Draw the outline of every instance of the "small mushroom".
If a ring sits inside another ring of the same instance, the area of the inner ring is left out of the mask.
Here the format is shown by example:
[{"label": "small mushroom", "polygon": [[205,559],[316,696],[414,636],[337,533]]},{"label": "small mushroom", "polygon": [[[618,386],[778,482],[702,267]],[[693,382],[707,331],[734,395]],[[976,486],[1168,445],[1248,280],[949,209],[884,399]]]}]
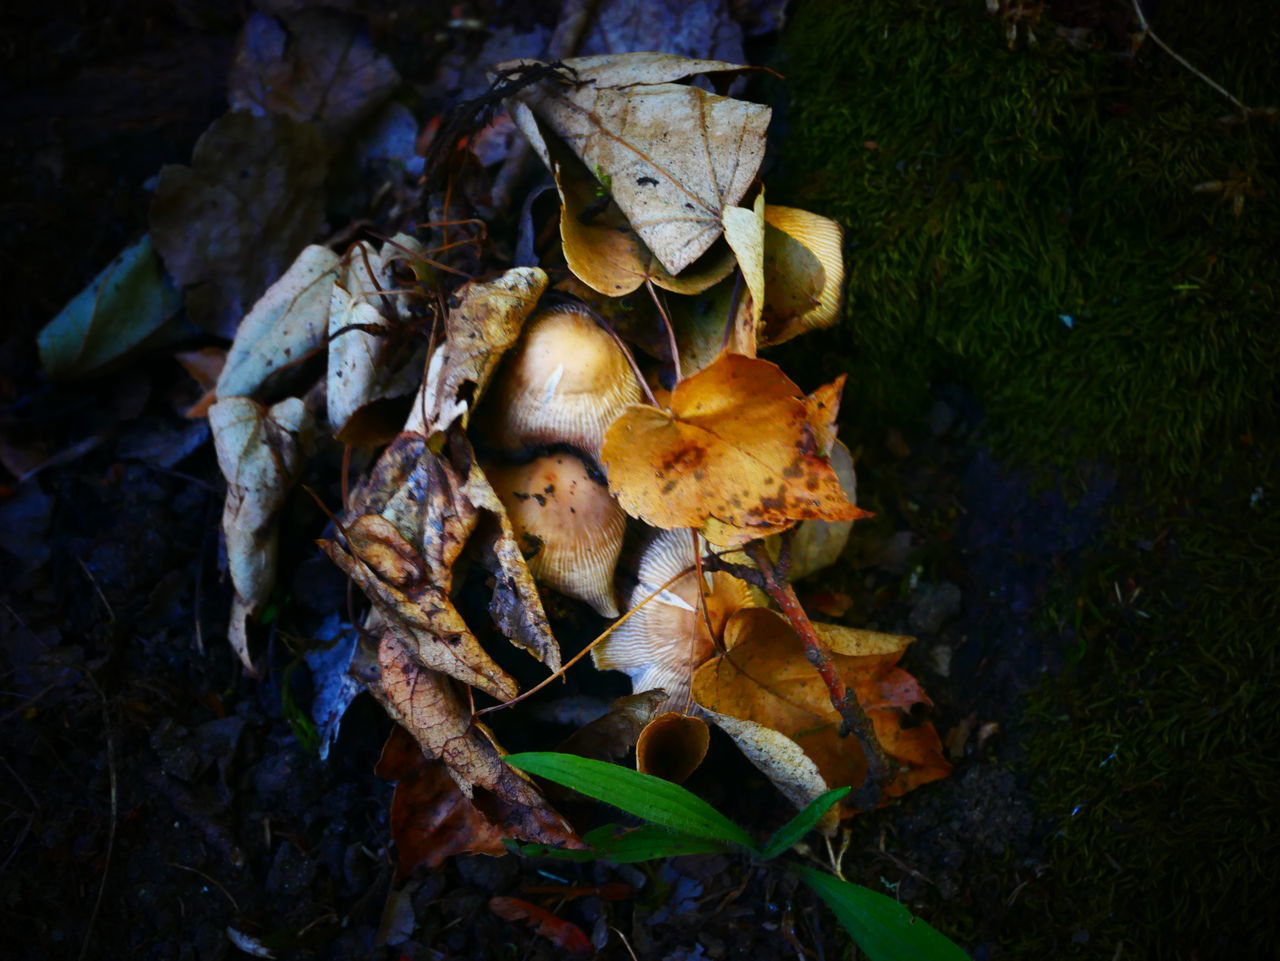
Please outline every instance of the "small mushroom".
[{"label": "small mushroom", "polygon": [[538,458],[524,466],[496,465],[487,468],[487,476],[506,509],[534,578],[555,590],[588,603],[604,617],[618,616],[612,582],[625,531],[626,516],[605,485],[592,478],[582,460],[566,452]]},{"label": "small mushroom", "polygon": [[[723,572],[704,573],[705,615],[700,608],[692,531],[685,529],[653,531],[639,553],[637,582],[626,601],[630,610],[658,591],[655,597],[623,623],[592,653],[597,669],[623,671],[630,676],[636,693],[662,687],[668,695],[657,711],[687,711],[692,671],[713,656],[727,620],[734,611],[758,604],[748,584]],[[684,572],[677,580],[663,588],[668,581]]]},{"label": "small mushroom", "polygon": [[493,443],[510,450],[532,445],[566,443],[598,458],[605,431],[620,412],[641,400],[640,388],[623,350],[585,311],[571,307],[559,307],[538,313],[527,324],[519,342],[499,376],[491,398]]}]

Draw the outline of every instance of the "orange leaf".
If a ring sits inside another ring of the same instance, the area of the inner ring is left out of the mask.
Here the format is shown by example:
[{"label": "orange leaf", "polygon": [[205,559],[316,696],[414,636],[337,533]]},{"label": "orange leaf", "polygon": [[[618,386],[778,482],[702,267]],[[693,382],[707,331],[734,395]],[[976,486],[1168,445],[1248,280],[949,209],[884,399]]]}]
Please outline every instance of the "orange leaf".
[{"label": "orange leaf", "polygon": [[[725,629],[726,654],[702,666],[693,677],[694,700],[712,713],[749,724],[725,727],[753,759],[776,782],[781,777],[795,778],[791,759],[782,764],[778,735],[802,749],[827,787],[861,785],[868,765],[856,738],[839,736],[841,719],[830,703],[828,690],[805,656],[803,644],[783,617],[767,609],[755,608],[736,612]],[[902,722],[913,705],[930,701],[913,677],[895,666],[911,638],[816,624],[833,654],[834,663],[872,721],[876,736],[897,769],[884,790],[892,798],[951,772],[932,724],[905,727]],[[810,794],[818,785],[815,781],[800,794]],[[770,762],[771,751],[780,758],[777,764]]]},{"label": "orange leaf", "polygon": [[819,417],[819,430],[826,425],[825,414],[815,408],[775,364],[735,354],[723,354],[711,365],[678,384],[672,395],[670,412],[643,405],[632,406],[610,425],[601,456],[609,472],[610,486],[626,512],[660,528],[699,527],[714,544],[734,546],[783,529],[802,519],[849,520],[866,515],[848,500],[831,465],[820,454],[813,416]]},{"label": "orange leaf", "polygon": [[560,948],[572,954],[585,954],[593,952],[593,946],[581,928],[528,901],[509,897],[492,897],[489,902],[489,909],[498,917],[509,921],[524,920],[540,934],[552,941]]}]

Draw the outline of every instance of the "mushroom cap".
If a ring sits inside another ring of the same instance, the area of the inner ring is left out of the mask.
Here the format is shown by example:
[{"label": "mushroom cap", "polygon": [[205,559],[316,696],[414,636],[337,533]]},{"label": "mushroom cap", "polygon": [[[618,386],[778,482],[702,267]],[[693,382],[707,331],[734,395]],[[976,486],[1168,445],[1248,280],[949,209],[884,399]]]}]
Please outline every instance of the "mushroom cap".
[{"label": "mushroom cap", "polygon": [[626,527],[626,516],[605,485],[592,478],[583,462],[573,454],[559,453],[538,458],[524,465],[495,465],[485,471],[509,516],[534,578],[555,590],[588,603],[603,616],[616,617],[618,613],[613,590],[613,578]]},{"label": "mushroom cap", "polygon": [[511,449],[540,444],[567,443],[598,459],[605,431],[622,410],[641,401],[641,391],[627,358],[616,342],[585,311],[572,307],[558,307],[541,312],[531,318],[495,384],[491,401],[493,440],[500,447]]},{"label": "mushroom cap", "polygon": [[[658,711],[680,711],[689,709],[691,676],[697,667],[713,656],[730,614],[744,607],[756,606],[756,600],[748,584],[724,572],[704,573],[706,616],[699,609],[697,574],[694,568],[694,535],[688,529],[654,530],[640,549],[636,584],[626,601],[631,610],[658,591],[656,596],[617,628],[592,652],[597,669],[623,671],[630,676],[636,693],[662,687],[668,695]],[[663,585],[677,575],[682,575],[663,590]],[[705,549],[705,542],[698,538],[700,549]]]}]

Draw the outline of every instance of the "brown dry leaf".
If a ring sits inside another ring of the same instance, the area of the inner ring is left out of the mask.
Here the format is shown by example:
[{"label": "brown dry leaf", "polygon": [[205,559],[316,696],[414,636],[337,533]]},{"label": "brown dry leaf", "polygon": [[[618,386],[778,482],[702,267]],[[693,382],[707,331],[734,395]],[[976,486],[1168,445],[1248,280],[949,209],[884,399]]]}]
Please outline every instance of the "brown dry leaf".
[{"label": "brown dry leaf", "polygon": [[430,436],[444,431],[458,419],[465,425],[506,349],[516,342],[524,321],[534,308],[548,282],[547,275],[539,268],[520,267],[509,270],[494,281],[468,283],[455,295],[458,304],[448,312],[445,323],[445,341],[432,356],[427,374],[405,430]]},{"label": "brown dry leaf", "polygon": [[498,917],[508,921],[525,921],[541,935],[549,939],[562,951],[571,956],[583,956],[595,952],[592,943],[578,925],[561,918],[541,906],[514,897],[492,897],[489,902],[490,911]]},{"label": "brown dry leaf", "polygon": [[838,319],[844,276],[842,249],[843,233],[839,223],[801,209],[769,205],[764,208],[765,232],[764,256],[765,286],[764,316],[759,334],[762,347],[779,344],[810,330],[829,327]]},{"label": "brown dry leaf", "polygon": [[668,712],[654,719],[642,731],[636,745],[636,768],[642,773],[650,774],[678,784],[687,779],[700,765],[706,756],[709,745],[709,732],[706,722],[701,718],[675,712]]},{"label": "brown dry leaf", "polygon": [[699,527],[713,543],[732,547],[783,529],[803,519],[852,520],[865,514],[848,501],[829,462],[819,455],[810,409],[802,393],[775,364],[735,354],[725,354],[705,369],[679,383],[672,394],[670,412],[639,404],[628,409],[610,426],[602,453],[612,490],[628,513],[660,528]]},{"label": "brown dry leaf", "polygon": [[556,846],[583,847],[570,826],[550,807],[534,784],[502,760],[502,753],[486,730],[474,722],[467,706],[447,677],[421,667],[390,631],[381,632],[377,654],[380,676],[370,682],[369,689],[394,720],[408,730],[429,758],[442,760],[463,794],[480,808],[485,816],[502,827],[505,836]]},{"label": "brown dry leaf", "polygon": [[624,757],[631,751],[644,728],[657,716],[667,696],[665,690],[657,689],[621,697],[613,701],[607,713],[583,726],[560,745],[559,751],[604,761],[616,761]]},{"label": "brown dry leaf", "polygon": [[561,198],[560,232],[566,261],[573,274],[597,292],[610,297],[622,297],[640,287],[647,279],[657,286],[681,294],[700,293],[728,275],[735,265],[732,251],[725,245],[710,248],[700,259],[676,276],[670,274],[646,246],[619,207],[610,201],[600,182],[556,140],[547,145],[552,158],[555,181]]},{"label": "brown dry leaf", "polygon": [[396,885],[419,868],[435,869],[454,854],[477,853],[499,856],[505,853],[502,830],[484,817],[471,801],[465,797],[442,762],[428,759],[419,745],[403,727],[396,725],[389,736],[375,769],[378,777],[397,782],[389,810],[391,836],[396,845],[397,866],[395,880]]},{"label": "brown dry leaf", "polygon": [[304,249],[280,278],[268,288],[241,322],[217,383],[218,397],[255,395],[272,376],[299,363],[302,359],[324,347],[331,292],[339,273],[339,257],[326,247],[312,244]]},{"label": "brown dry leaf", "polygon": [[[746,66],[653,53],[635,53],[567,60],[561,78],[542,80],[523,89],[517,96],[547,128],[559,136],[608,187],[613,198],[639,236],[670,274],[677,275],[703,255],[722,232],[722,212],[742,198],[755,176],[763,157],[770,108],[716,95],[676,81],[696,75],[743,71]],[[545,141],[533,141],[544,159],[548,159]],[[500,71],[523,64],[514,62],[500,65]]]},{"label": "brown dry leaf", "polygon": [[254,670],[248,648],[245,620],[257,613],[269,596],[274,582],[277,553],[276,515],[300,473],[313,423],[301,400],[291,397],[268,409],[247,397],[227,397],[216,402],[208,412],[220,469],[228,482],[222,524],[226,543],[228,566],[235,589],[229,632],[231,643],[247,669]]},{"label": "brown dry leaf", "polygon": [[388,502],[382,514],[366,514],[344,525],[345,548],[338,540],[319,540],[320,547],[365,593],[386,621],[387,628],[420,664],[446,674],[504,701],[518,694],[517,683],[492,660],[454,606],[450,597],[453,564],[476,524],[479,513],[461,493],[461,481],[454,469],[424,447],[404,484]]},{"label": "brown dry leaf", "polygon": [[[704,665],[694,676],[693,696],[745,749],[749,757],[797,803],[807,803],[818,784],[804,765],[797,769],[794,745],[813,763],[825,788],[861,784],[866,774],[866,760],[856,738],[838,736],[841,719],[830,703],[828,690],[805,656],[803,644],[783,617],[765,608],[742,610],[730,618],[725,630],[726,654]],[[947,776],[951,771],[932,723],[906,727],[901,723],[914,705],[931,703],[915,679],[895,665],[912,638],[826,625],[815,625],[832,652],[834,663],[872,721],[875,734],[896,768],[885,788],[885,798],[899,796],[927,782]]]}]

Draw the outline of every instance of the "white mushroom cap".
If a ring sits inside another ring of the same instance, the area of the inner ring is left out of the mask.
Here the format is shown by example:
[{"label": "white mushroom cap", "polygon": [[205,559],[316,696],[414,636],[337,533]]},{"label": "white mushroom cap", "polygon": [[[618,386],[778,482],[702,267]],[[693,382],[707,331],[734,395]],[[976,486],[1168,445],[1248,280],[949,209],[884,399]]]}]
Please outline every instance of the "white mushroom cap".
[{"label": "white mushroom cap", "polygon": [[621,347],[584,311],[571,307],[556,307],[533,316],[495,383],[491,399],[493,443],[508,450],[536,444],[567,443],[597,459],[607,427],[625,408],[641,401],[640,387]]},{"label": "white mushroom cap", "polygon": [[535,579],[564,594],[585,601],[603,616],[614,617],[618,614],[613,591],[614,572],[621,549],[627,518],[606,486],[591,477],[582,461],[569,453],[557,453],[517,466],[498,465],[489,467],[485,472],[505,507],[521,545],[529,557],[528,566]]},{"label": "white mushroom cap", "polygon": [[[722,572],[704,574],[706,615],[699,608],[697,575],[694,569],[694,535],[687,529],[653,531],[640,550],[636,584],[627,600],[627,609],[634,608],[678,574],[685,572],[621,625],[592,653],[597,668],[623,671],[630,676],[636,693],[662,687],[669,696],[657,710],[688,710],[691,673],[713,655],[728,617],[736,610],[756,604],[749,584]],[[699,538],[700,548],[705,549],[705,542]]]}]

